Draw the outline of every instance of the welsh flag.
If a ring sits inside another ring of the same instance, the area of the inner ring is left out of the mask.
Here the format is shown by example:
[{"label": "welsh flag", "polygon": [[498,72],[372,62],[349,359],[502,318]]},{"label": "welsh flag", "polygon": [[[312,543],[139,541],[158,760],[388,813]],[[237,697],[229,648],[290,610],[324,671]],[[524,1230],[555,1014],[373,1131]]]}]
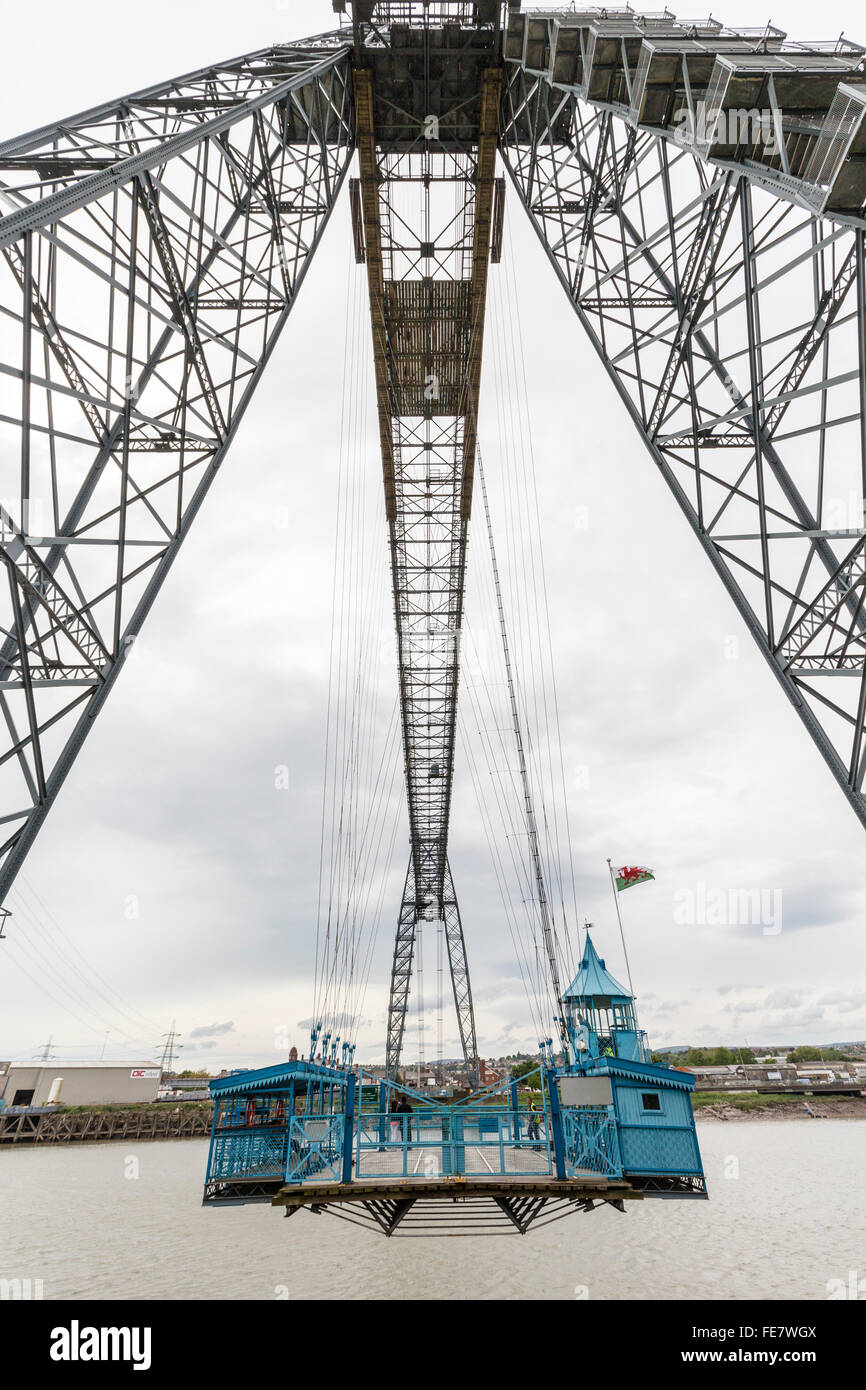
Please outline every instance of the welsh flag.
[{"label": "welsh flag", "polygon": [[624,866],[615,870],[615,883],[617,891],[621,891],[631,886],[649,880],[654,880],[654,873],[647,868]]}]

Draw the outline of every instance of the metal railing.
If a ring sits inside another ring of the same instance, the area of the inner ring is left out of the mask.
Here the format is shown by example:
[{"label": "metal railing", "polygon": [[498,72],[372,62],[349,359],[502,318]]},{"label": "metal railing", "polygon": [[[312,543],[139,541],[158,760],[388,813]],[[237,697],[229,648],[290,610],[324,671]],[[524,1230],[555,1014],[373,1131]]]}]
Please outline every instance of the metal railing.
[{"label": "metal railing", "polygon": [[541,1111],[456,1106],[420,1109],[409,1114],[374,1113],[361,1115],[357,1121],[354,1146],[354,1179],[377,1177],[431,1179],[448,1176],[550,1175],[553,1165],[549,1118]]},{"label": "metal railing", "polygon": [[816,140],[807,165],[802,174],[802,181],[812,186],[809,201],[818,208],[822,208],[866,116],[866,95],[853,87],[842,85],[835,94]]},{"label": "metal railing", "polygon": [[545,1088],[538,1106],[417,1104],[405,1112],[379,1109],[356,1112],[350,1098],[349,1112],[294,1114],[280,1097],[244,1097],[220,1106],[212,1137],[208,1168],[208,1182],[277,1179],[287,1183],[364,1181],[369,1179],[434,1180],[449,1177],[578,1177],[585,1173],[621,1177],[623,1167],[613,1107],[560,1107],[556,1094]]},{"label": "metal railing", "polygon": [[345,1116],[341,1113],[331,1115],[293,1116],[289,1125],[287,1155],[285,1174],[287,1182],[301,1182],[307,1179],[325,1180],[329,1177],[341,1182],[344,1150]]},{"label": "metal railing", "polygon": [[585,1172],[598,1173],[608,1177],[622,1176],[622,1163],[613,1106],[603,1107],[565,1107],[561,1110],[566,1171],[571,1178]]},{"label": "metal railing", "polygon": [[286,1146],[287,1136],[285,1127],[258,1127],[239,1130],[233,1133],[213,1134],[207,1173],[208,1181],[266,1178],[283,1178],[286,1167]]}]

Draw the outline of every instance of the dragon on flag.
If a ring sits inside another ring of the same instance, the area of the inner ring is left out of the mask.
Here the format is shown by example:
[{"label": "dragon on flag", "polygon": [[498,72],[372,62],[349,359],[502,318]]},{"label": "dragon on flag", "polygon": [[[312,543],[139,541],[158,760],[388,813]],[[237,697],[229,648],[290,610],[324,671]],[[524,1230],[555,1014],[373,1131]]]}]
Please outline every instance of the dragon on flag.
[{"label": "dragon on flag", "polygon": [[618,892],[636,884],[649,880],[654,880],[654,873],[645,867],[630,867],[624,866],[615,870],[616,875],[615,884]]}]

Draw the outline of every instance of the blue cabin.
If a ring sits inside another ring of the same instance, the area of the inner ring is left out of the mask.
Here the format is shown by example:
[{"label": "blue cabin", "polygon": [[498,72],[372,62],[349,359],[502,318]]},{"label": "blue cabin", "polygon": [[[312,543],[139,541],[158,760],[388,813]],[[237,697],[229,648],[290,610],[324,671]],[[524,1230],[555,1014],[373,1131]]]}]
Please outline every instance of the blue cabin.
[{"label": "blue cabin", "polygon": [[605,1107],[615,1120],[621,1172],[649,1195],[706,1195],[691,1099],[695,1078],[688,1073],[653,1063],[644,1033],[638,1027],[633,996],[607,969],[587,930],[584,953],[575,978],[563,996],[566,1029],[570,1042],[570,1064],[560,1078],[560,1092],[563,1108]]},{"label": "blue cabin", "polygon": [[318,1211],[350,1203],[355,1217],[362,1209],[377,1228],[392,1234],[418,1201],[429,1215],[429,1202],[448,1215],[459,1197],[474,1220],[477,1204],[506,1218],[511,1228],[524,1232],[542,1210],[589,1210],[597,1200],[621,1206],[629,1197],[706,1197],[691,1102],[692,1075],[654,1064],[636,1018],[633,995],[610,974],[588,934],[581,964],[563,999],[563,1057],[555,1057],[551,1039],[542,1044],[539,1066],[527,1077],[501,1079],[455,1102],[422,1094],[393,1079],[375,1078],[352,1064],[352,1049],[344,1047],[340,1061],[328,1033],[318,1048],[318,1028],[311,1035],[310,1057],[216,1079],[209,1084],[215,1105],[204,1199],[209,1205],[268,1200],[292,1213],[306,1204]]},{"label": "blue cabin", "polygon": [[354,1074],[319,1061],[295,1060],[252,1071],[241,1071],[210,1081],[214,1113],[204,1201],[241,1202],[268,1197],[287,1180],[301,1181],[318,1175],[338,1181],[344,1178],[345,1115],[355,1097],[356,1081]]},{"label": "blue cabin", "polygon": [[599,957],[588,929],[583,957],[575,978],[563,996],[568,1031],[578,1057],[616,1056],[624,1060],[646,1061],[649,1055],[645,1035],[637,1029],[633,997],[606,969],[604,960]]}]

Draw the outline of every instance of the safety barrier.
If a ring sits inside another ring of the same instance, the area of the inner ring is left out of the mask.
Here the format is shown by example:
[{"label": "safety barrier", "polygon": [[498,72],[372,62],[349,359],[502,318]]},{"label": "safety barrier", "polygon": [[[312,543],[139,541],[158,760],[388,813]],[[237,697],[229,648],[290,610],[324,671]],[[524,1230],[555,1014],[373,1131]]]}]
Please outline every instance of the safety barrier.
[{"label": "safety barrier", "polygon": [[609,1177],[622,1176],[622,1167],[615,1114],[612,1106],[604,1107],[563,1107],[561,1112],[565,1166],[569,1177],[588,1171]]},{"label": "safety barrier", "polygon": [[345,1115],[339,1114],[307,1116],[295,1116],[290,1121],[286,1176],[287,1182],[298,1182],[313,1178],[320,1180],[332,1178],[338,1181],[342,1180],[344,1147]]},{"label": "safety barrier", "polygon": [[286,1128],[262,1128],[243,1129],[235,1133],[213,1134],[208,1169],[208,1179],[215,1181],[244,1178],[275,1178],[284,1176],[286,1161]]},{"label": "safety barrier", "polygon": [[208,1171],[209,1181],[280,1179],[288,1183],[379,1179],[426,1180],[452,1176],[484,1178],[548,1176],[573,1177],[588,1173],[612,1177],[622,1176],[623,1163],[613,1107],[560,1107],[555,1092],[544,1092],[546,1103],[535,1109],[489,1105],[418,1105],[403,1112],[381,1110],[343,1113],[289,1114],[278,1098],[258,1098],[221,1107],[212,1140]]},{"label": "safety barrier", "polygon": [[397,1115],[386,1112],[361,1115],[357,1121],[354,1150],[354,1178],[371,1177],[428,1178],[457,1175],[485,1176],[550,1174],[553,1168],[549,1119],[543,1111],[454,1106],[423,1109]]}]

